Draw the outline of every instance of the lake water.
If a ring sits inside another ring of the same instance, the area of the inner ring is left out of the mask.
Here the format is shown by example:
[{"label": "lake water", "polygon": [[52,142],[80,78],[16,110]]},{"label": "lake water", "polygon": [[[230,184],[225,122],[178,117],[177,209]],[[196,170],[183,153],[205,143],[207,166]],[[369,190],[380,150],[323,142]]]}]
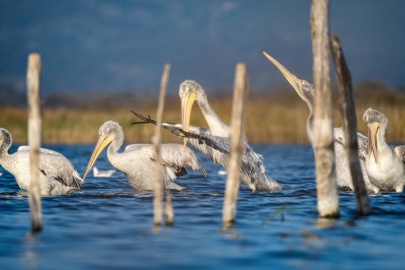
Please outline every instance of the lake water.
[{"label": "lake water", "polygon": [[[167,267],[200,269],[220,268],[315,269],[373,269],[392,268],[403,269],[405,261],[405,194],[386,193],[370,196],[373,212],[371,216],[357,219],[354,193],[340,191],[341,218],[333,222],[318,219],[316,209],[316,195],[314,173],[313,152],[311,146],[288,146],[254,145],[253,149],[265,156],[264,162],[270,175],[284,185],[287,189],[271,193],[261,192],[253,194],[245,187],[241,188],[238,202],[237,222],[233,230],[221,233],[221,216],[226,175],[217,175],[222,167],[211,162],[204,156],[199,154],[208,175],[204,179],[200,173],[188,170],[189,174],[176,180],[180,185],[187,186],[189,190],[174,193],[173,203],[175,214],[174,226],[169,228],[163,227],[159,233],[152,232],[153,216],[153,194],[137,193],[130,187],[123,173],[117,172],[110,178],[94,178],[91,172],[82,187],[84,192],[68,195],[43,198],[44,232],[30,237],[30,217],[27,197],[20,191],[12,175],[5,173],[0,179],[0,269],[122,269]],[[94,146],[47,146],[47,148],[59,151],[72,161],[82,176]],[[105,150],[95,164],[100,170],[114,169],[107,160]],[[263,225],[264,220],[275,213],[274,217]],[[11,152],[15,151],[17,147],[13,145]]]}]

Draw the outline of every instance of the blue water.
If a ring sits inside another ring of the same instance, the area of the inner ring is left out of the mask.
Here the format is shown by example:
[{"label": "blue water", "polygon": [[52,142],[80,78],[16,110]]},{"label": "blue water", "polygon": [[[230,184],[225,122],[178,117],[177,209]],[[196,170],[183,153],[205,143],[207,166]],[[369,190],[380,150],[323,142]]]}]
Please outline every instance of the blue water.
[{"label": "blue water", "polygon": [[[44,232],[34,236],[30,235],[30,218],[27,197],[20,191],[12,175],[5,173],[0,179],[0,269],[122,269],[167,267],[186,268],[241,268],[314,269],[371,269],[392,268],[403,269],[405,261],[405,194],[384,193],[370,197],[374,214],[364,218],[356,218],[355,198],[351,192],[340,192],[341,217],[334,222],[318,219],[316,209],[316,192],[315,188],[313,154],[311,146],[284,146],[256,145],[253,149],[267,157],[264,161],[269,174],[288,189],[271,193],[261,192],[253,194],[245,187],[241,188],[238,202],[237,223],[232,231],[220,232],[224,189],[226,176],[217,174],[223,168],[211,162],[204,155],[199,155],[208,174],[206,179],[199,173],[188,170],[188,175],[175,181],[190,189],[174,193],[173,204],[175,212],[174,227],[164,227],[157,233],[152,231],[153,216],[152,193],[135,193],[122,173],[117,172],[110,178],[95,178],[90,174],[83,186],[83,192],[69,195],[43,198]],[[60,152],[70,159],[82,176],[94,146],[47,146]],[[104,152],[95,164],[101,170],[112,169]],[[261,225],[271,214],[279,211],[268,223]]]}]

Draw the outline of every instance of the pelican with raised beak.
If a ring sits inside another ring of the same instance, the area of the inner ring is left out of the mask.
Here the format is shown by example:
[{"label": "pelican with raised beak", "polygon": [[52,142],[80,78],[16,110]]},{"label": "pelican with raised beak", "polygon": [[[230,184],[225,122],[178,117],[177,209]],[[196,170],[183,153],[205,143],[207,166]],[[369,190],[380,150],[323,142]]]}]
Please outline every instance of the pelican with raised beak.
[{"label": "pelican with raised beak", "polygon": [[[314,86],[307,81],[299,79],[276,60],[265,52],[262,53],[278,68],[297,93],[301,99],[307,103],[310,113],[307,121],[307,125],[306,129],[309,141],[313,147],[314,140],[313,130],[314,126]],[[350,172],[349,165],[343,145],[344,143],[344,136],[342,128],[333,128],[334,138],[335,158],[336,166],[336,178],[338,186],[343,187],[347,187],[354,191],[353,183]],[[365,166],[366,149],[364,147],[367,143],[367,138],[360,133],[357,133],[359,148],[359,154],[363,177],[367,190],[370,191],[378,192],[379,188],[369,181]]]}]

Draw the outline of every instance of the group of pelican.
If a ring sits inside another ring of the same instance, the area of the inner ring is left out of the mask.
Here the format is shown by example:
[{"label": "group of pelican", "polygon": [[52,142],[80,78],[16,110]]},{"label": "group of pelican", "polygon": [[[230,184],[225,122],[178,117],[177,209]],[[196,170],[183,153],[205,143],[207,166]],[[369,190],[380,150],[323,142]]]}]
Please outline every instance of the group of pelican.
[{"label": "group of pelican", "polygon": [[[405,146],[389,146],[385,140],[385,133],[388,126],[388,118],[382,113],[369,107],[365,112],[363,116],[363,120],[368,129],[368,136],[357,133],[359,149],[359,156],[364,180],[368,191],[377,193],[381,190],[402,192],[405,184]],[[295,90],[301,99],[303,99],[308,105],[310,112],[307,122],[307,131],[308,139],[313,147],[313,131],[314,89],[313,85],[304,80],[299,79],[271,56],[264,52],[264,55],[278,68]],[[343,187],[347,187],[354,190],[350,172],[349,165],[343,146],[345,142],[342,128],[335,128],[333,133],[336,165],[337,181],[338,186]]]},{"label": "group of pelican", "polygon": [[[184,140],[184,144],[162,144],[162,153],[161,164],[157,164],[157,160],[153,146],[148,144],[134,144],[126,146],[123,152],[119,152],[124,140],[124,134],[120,125],[113,121],[107,121],[99,129],[97,142],[82,179],[71,162],[60,153],[46,149],[40,149],[39,180],[41,195],[57,195],[70,193],[81,189],[83,183],[102,151],[108,146],[107,155],[108,159],[115,169],[124,173],[130,185],[137,190],[153,190],[156,182],[156,166],[162,166],[163,189],[183,190],[185,188],[172,181],[177,177],[187,174],[185,167],[200,171],[206,177],[205,171],[194,152],[186,144],[190,144],[213,161],[227,169],[230,147],[230,127],[223,122],[209,105],[208,98],[204,90],[196,81],[186,80],[180,85],[179,94],[181,101],[181,124],[163,122],[161,126]],[[368,128],[368,137],[358,133],[359,154],[364,180],[368,191],[377,193],[381,190],[402,192],[405,184],[405,146],[390,147],[385,140],[385,133],[388,126],[388,118],[380,112],[370,108],[364,113],[363,120]],[[285,188],[266,173],[266,169],[262,161],[262,156],[253,151],[245,136],[244,143],[244,152],[242,156],[240,182],[248,187],[252,192],[261,191],[272,191]],[[20,188],[29,191],[30,185],[29,146],[22,146],[12,155],[9,150],[12,143],[12,136],[5,128],[0,128],[0,163],[4,169],[13,174]],[[295,90],[301,99],[307,103],[310,112],[307,122],[307,133],[309,141],[313,146],[313,127],[314,87],[306,81],[299,79],[272,57],[264,53],[267,58],[278,68]],[[342,128],[334,128],[334,140],[337,180],[338,186],[353,189],[349,165],[344,149],[344,138]],[[209,127],[208,129],[190,125],[192,106],[196,101]],[[156,123],[156,121],[133,112],[141,121],[132,124]],[[95,167],[94,176],[98,172]]]}]

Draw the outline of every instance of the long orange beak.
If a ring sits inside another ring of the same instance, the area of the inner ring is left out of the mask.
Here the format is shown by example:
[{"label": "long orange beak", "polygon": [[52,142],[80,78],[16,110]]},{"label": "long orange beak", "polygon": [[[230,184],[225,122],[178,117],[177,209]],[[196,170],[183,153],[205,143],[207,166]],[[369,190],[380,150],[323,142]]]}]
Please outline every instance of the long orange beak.
[{"label": "long orange beak", "polygon": [[[182,122],[182,129],[187,132],[189,132],[189,128],[190,122],[191,112],[193,104],[197,99],[196,95],[193,93],[192,93],[189,95],[183,96],[181,99]],[[188,148],[187,147],[187,144],[188,138],[185,137],[184,140],[184,149]]]},{"label": "long orange beak", "polygon": [[282,65],[280,63],[265,52],[262,53],[278,68],[295,90],[300,97],[306,102],[307,102],[307,98],[304,95],[302,91],[302,83],[300,79],[298,78],[292,73]]},{"label": "long orange beak", "polygon": [[376,136],[379,126],[379,124],[377,123],[369,123],[368,125],[367,123],[368,129],[368,158],[370,158],[372,153],[373,153],[375,160],[376,164],[378,161],[378,155],[376,141]]},{"label": "long orange beak", "polygon": [[107,137],[107,135],[103,135],[101,136],[100,136],[90,159],[83,178],[81,184],[83,184],[83,183],[98,157],[107,145],[111,143],[113,141],[114,137],[111,135]]}]

